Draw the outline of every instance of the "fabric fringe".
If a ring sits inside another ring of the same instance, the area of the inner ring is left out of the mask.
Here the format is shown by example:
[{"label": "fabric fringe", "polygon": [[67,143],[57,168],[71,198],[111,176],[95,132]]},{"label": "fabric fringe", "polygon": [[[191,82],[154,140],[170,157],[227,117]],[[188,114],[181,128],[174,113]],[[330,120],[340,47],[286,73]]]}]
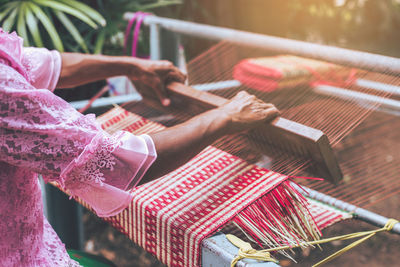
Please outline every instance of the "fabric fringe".
[{"label": "fabric fringe", "polygon": [[[261,247],[267,247],[272,248],[284,245],[293,246],[303,244],[307,241],[320,239],[321,233],[313,217],[307,207],[308,205],[307,199],[301,194],[291,185],[290,179],[284,181],[278,186],[238,214],[233,221],[244,233],[251,241],[255,242]],[[290,258],[288,253],[281,251],[281,253]]]}]

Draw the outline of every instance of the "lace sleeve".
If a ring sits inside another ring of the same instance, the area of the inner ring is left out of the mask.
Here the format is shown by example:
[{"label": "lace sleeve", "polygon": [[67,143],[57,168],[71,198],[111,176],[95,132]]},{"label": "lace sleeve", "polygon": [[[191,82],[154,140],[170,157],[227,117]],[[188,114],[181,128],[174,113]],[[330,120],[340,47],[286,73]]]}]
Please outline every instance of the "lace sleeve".
[{"label": "lace sleeve", "polygon": [[96,124],[94,116],[84,116],[75,110],[67,103],[46,89],[37,89],[30,85],[22,75],[9,66],[0,63],[0,160],[43,174],[46,181],[57,181],[74,195],[79,196],[92,206],[99,216],[110,216],[117,213],[127,206],[132,197],[127,190],[129,185],[135,185],[156,158],[155,148],[149,136],[135,136],[127,132],[119,132],[111,136],[106,133]]},{"label": "lace sleeve", "polygon": [[52,91],[54,90],[58,81],[61,69],[61,57],[58,51],[50,51],[45,48],[40,48],[29,47],[23,48],[22,57],[22,64],[26,71],[29,78],[29,82],[36,88],[44,88],[48,89]]}]

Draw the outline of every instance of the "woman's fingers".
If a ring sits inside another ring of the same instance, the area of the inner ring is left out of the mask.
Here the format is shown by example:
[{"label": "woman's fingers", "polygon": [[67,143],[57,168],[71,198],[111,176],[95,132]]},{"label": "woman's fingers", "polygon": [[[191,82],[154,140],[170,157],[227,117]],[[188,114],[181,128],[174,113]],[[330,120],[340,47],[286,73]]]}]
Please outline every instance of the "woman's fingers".
[{"label": "woman's fingers", "polygon": [[155,79],[156,80],[153,88],[157,97],[160,101],[163,106],[169,106],[171,102],[168,96],[168,94],[166,88],[165,83],[161,81],[157,76]]},{"label": "woman's fingers", "polygon": [[268,107],[264,106],[263,107],[259,107],[252,109],[253,114],[256,118],[257,120],[268,121],[272,120],[279,116],[280,114],[278,110],[274,107],[266,106]]},{"label": "woman's fingers", "polygon": [[186,79],[186,75],[182,74],[184,73],[174,71],[170,71],[166,76],[165,80],[165,84],[167,85],[172,82],[175,82],[184,83]]},{"label": "woman's fingers", "polygon": [[148,95],[149,91],[157,97],[163,106],[169,106],[171,102],[168,96],[168,91],[167,93],[166,87],[169,83],[174,81],[179,82],[185,82],[186,77],[178,68],[174,66],[171,62],[163,60],[156,61],[148,60],[143,60],[139,68],[134,71],[130,78],[134,81],[135,86],[137,87],[139,92],[143,93]]},{"label": "woman's fingers", "polygon": [[252,107],[257,108],[261,108],[265,109],[267,108],[271,108],[275,107],[274,105],[270,103],[266,103],[261,101],[260,102],[258,101],[254,101],[251,103]]},{"label": "woman's fingers", "polygon": [[265,109],[263,112],[264,115],[266,120],[272,120],[279,116],[280,116],[280,114],[279,110],[274,107],[270,107],[272,108]]},{"label": "woman's fingers", "polygon": [[248,96],[250,96],[250,94],[249,94],[245,91],[241,91],[237,93],[235,97],[239,97],[240,98]]},{"label": "woman's fingers", "polygon": [[163,62],[163,69],[160,68],[156,73],[158,74],[160,81],[158,84],[157,92],[162,105],[167,106],[169,106],[171,102],[169,98],[168,99],[167,85],[172,82],[179,82],[183,83],[186,79],[186,75],[185,75],[176,67],[170,62],[166,61],[168,62]]},{"label": "woman's fingers", "polygon": [[159,100],[162,105],[167,106],[170,104],[170,101],[165,87],[159,76],[158,76],[153,73],[147,73],[146,77],[141,79],[134,82],[135,86],[139,93],[146,96],[146,95],[153,94]]},{"label": "woman's fingers", "polygon": [[168,61],[162,60],[161,62],[160,60],[160,65],[156,70],[166,84],[173,81],[180,82],[184,82],[186,79],[186,75],[182,73],[179,69],[170,62]]},{"label": "woman's fingers", "polygon": [[164,78],[163,82],[158,84],[160,85],[157,91],[161,92],[160,93],[160,100],[163,106],[169,106],[171,102],[169,98],[168,99],[168,94],[167,87],[169,83],[174,82],[181,82],[181,83],[185,81],[186,77],[183,73],[175,71],[170,71]]}]

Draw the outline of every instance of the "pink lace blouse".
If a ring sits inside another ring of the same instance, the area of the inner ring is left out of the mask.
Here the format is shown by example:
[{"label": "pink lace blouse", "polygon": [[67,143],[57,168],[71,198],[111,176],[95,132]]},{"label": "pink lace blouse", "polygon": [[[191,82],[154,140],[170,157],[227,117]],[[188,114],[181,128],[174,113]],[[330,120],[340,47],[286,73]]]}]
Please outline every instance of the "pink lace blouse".
[{"label": "pink lace blouse", "polygon": [[43,215],[43,207],[37,173],[42,174],[46,181],[56,181],[66,188],[72,194],[80,197],[90,204],[99,216],[110,216],[116,214],[126,207],[132,198],[128,190],[128,186],[135,186],[156,158],[155,146],[148,135],[136,136],[122,131],[112,135],[105,133],[96,123],[93,115],[84,116],[75,110],[67,103],[52,93],[57,83],[61,66],[60,53],[42,48],[22,48],[22,39],[13,33],[9,34],[0,30],[0,209],[1,213],[0,228],[0,266],[78,266],[69,257],[63,245]]}]

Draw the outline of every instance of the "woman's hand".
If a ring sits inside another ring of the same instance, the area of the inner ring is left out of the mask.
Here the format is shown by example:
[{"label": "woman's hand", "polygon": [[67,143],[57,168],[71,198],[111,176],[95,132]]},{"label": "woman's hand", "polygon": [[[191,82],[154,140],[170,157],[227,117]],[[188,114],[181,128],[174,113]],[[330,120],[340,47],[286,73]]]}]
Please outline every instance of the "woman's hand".
[{"label": "woman's hand", "polygon": [[279,111],[271,104],[267,104],[253,96],[245,92],[240,92],[235,97],[219,108],[213,109],[196,116],[185,122],[158,132],[150,134],[154,142],[158,156],[156,161],[149,169],[141,183],[146,182],[163,175],[177,168],[188,161],[206,147],[222,136],[243,131],[252,129],[262,122],[269,121],[280,115]]},{"label": "woman's hand", "polygon": [[237,95],[224,105],[219,108],[218,109],[227,122],[226,127],[227,133],[234,133],[252,129],[257,126],[261,122],[271,121],[272,120],[280,115],[280,113],[274,105],[269,103],[264,102],[253,95],[251,95],[244,91],[240,91]]},{"label": "woman's hand", "polygon": [[164,106],[168,106],[170,103],[164,86],[173,81],[180,82],[184,82],[186,78],[184,74],[180,72],[178,68],[174,66],[171,62],[162,60],[158,61],[141,59],[132,57],[122,56],[91,55],[78,53],[61,53],[62,65],[60,77],[56,88],[69,88],[115,76],[126,75],[132,80],[139,92],[143,95],[156,95],[157,97]]},{"label": "woman's hand", "polygon": [[135,59],[134,67],[131,72],[128,76],[132,81],[137,89],[141,94],[148,95],[149,92],[155,94],[162,104],[162,105],[166,106],[170,105],[170,100],[167,93],[165,86],[169,83],[174,81],[183,83],[185,81],[186,77],[182,72],[169,61],[161,60],[160,61],[148,60]]}]

